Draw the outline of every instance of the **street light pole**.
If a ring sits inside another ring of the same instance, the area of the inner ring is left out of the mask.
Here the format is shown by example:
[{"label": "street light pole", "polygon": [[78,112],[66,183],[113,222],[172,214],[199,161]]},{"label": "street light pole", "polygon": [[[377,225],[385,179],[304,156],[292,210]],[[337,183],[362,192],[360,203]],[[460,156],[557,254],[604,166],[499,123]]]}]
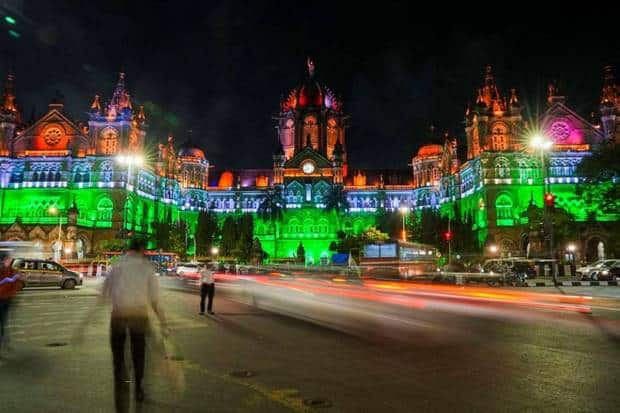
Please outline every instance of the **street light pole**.
[{"label": "street light pole", "polygon": [[532,147],[539,150],[541,166],[541,174],[543,182],[543,228],[545,235],[545,243],[548,245],[546,249],[549,256],[551,268],[550,268],[554,284],[556,283],[556,275],[555,266],[553,260],[554,256],[553,251],[553,226],[552,217],[547,210],[546,200],[547,194],[550,194],[550,184],[548,181],[548,177],[547,168],[545,160],[545,151],[550,149],[554,143],[545,137],[540,135],[536,135],[532,137],[530,145],[531,144]]},{"label": "street light pole", "polygon": [[399,208],[399,210],[402,215],[402,232],[401,237],[402,235],[402,241],[406,242],[407,240],[405,215],[409,212],[409,208],[407,206],[403,206]]}]

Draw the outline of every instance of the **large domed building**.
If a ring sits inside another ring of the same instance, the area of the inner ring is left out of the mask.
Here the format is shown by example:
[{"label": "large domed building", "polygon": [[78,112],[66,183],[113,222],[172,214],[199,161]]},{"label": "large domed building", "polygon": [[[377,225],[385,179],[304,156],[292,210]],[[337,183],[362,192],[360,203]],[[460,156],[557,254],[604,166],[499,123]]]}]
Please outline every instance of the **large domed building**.
[{"label": "large domed building", "polygon": [[[527,218],[534,204],[541,205],[545,191],[553,191],[557,205],[570,213],[577,222],[593,218],[599,222],[618,221],[619,211],[602,211],[596,203],[576,194],[576,184],[583,181],[576,174],[576,166],[599,145],[618,141],[620,90],[610,68],[605,68],[600,104],[601,124],[593,124],[568,107],[565,98],[553,84],[548,88],[547,109],[539,119],[524,120],[516,89],[504,96],[490,65],[486,67],[473,105],[466,110],[462,134],[431,143],[421,142],[408,167],[404,156],[402,165],[381,169],[349,169],[348,146],[352,144],[345,135],[349,120],[341,99],[318,78],[315,62],[308,58],[303,79],[280,100],[274,120],[278,139],[271,169],[213,170],[204,149],[209,150],[208,137],[189,135],[182,146],[177,146],[172,136],[159,145],[153,160],[142,163],[148,126],[144,110],[127,91],[125,75],[121,74],[108,102],[95,95],[84,122],[73,122],[64,111],[63,100],[55,99],[44,116],[29,124],[23,123],[16,97],[15,77],[8,76],[0,105],[0,240],[31,240],[59,259],[65,250],[73,252],[62,259],[80,259],[106,249],[110,241],[136,233],[148,238],[155,248],[155,223],[183,220],[188,223],[187,243],[190,253],[200,211],[211,210],[221,222],[228,216],[244,213],[254,214],[254,235],[272,258],[294,257],[301,243],[310,262],[327,262],[331,244],[338,240],[338,234],[360,234],[371,226],[378,225],[387,212],[435,209],[446,215],[459,211],[484,252],[494,243],[499,254],[521,255],[532,250],[527,246],[536,244]],[[594,258],[610,238],[599,224],[590,226],[575,243],[586,258]],[[527,147],[527,125],[536,123],[553,144],[543,161]],[[262,202],[274,193],[281,193],[285,209],[280,222],[259,219],[257,213]],[[337,211],[328,209],[336,193],[345,196],[347,207]],[[467,155],[459,161],[457,141],[466,147]],[[265,136],[265,146],[273,139]]]}]

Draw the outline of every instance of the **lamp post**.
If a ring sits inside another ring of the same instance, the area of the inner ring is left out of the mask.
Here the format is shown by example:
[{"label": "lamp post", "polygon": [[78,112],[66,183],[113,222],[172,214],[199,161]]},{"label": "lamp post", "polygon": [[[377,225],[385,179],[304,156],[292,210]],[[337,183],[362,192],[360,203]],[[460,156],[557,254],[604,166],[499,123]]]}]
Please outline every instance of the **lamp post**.
[{"label": "lamp post", "polygon": [[[553,142],[541,134],[536,134],[531,138],[530,145],[533,149],[539,151],[541,166],[541,174],[543,181],[543,226],[546,240],[548,244],[548,251],[549,259],[553,260],[553,225],[552,218],[547,210],[547,200],[548,196],[553,201],[553,196],[550,192],[550,185],[547,174],[547,169],[545,161],[545,152],[550,150],[553,144]],[[554,283],[556,282],[556,274],[554,262],[551,261],[551,271]]]},{"label": "lamp post", "polygon": [[55,206],[51,206],[48,208],[48,212],[53,215],[58,215],[59,220],[58,221],[58,233],[57,246],[59,253],[57,258],[60,260],[62,251],[61,233],[62,231],[62,219],[60,215],[60,210]]},{"label": "lamp post", "polygon": [[129,154],[127,155],[117,155],[116,161],[120,164],[127,167],[127,173],[125,185],[125,202],[123,216],[123,223],[122,232],[125,233],[127,225],[127,202],[129,195],[128,191],[133,191],[133,186],[131,183],[132,180],[131,175],[131,170],[134,165],[138,167],[143,166],[144,160],[142,156],[138,154]]},{"label": "lamp post", "polygon": [[408,214],[410,210],[411,209],[407,206],[403,206],[399,207],[399,209],[400,214],[401,212],[402,218],[402,241],[407,241],[406,233],[405,220],[406,214]]}]

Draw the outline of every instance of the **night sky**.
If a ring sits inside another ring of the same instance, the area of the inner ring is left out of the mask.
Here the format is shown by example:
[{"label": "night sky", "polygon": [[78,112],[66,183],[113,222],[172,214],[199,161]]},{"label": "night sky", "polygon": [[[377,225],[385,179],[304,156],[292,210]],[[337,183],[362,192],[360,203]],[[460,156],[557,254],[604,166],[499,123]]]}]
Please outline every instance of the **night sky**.
[{"label": "night sky", "polygon": [[[206,1],[202,2],[121,1],[81,2],[0,0],[0,12],[16,17],[17,24],[11,27],[3,20],[0,24],[0,76],[12,69],[16,76],[17,97],[25,119],[29,119],[33,110],[41,116],[58,89],[65,98],[65,110],[73,120],[83,120],[95,92],[109,100],[120,70],[125,70],[133,104],[145,104],[150,125],[149,138],[155,144],[171,132],[183,143],[190,128],[196,142],[218,168],[269,168],[276,134],[271,116],[278,110],[280,98],[305,77],[305,57],[314,56],[319,80],[343,97],[345,111],[351,115],[351,127],[346,134],[350,163],[353,168],[376,167],[404,168],[418,146],[433,139],[431,124],[437,136],[446,131],[461,138],[464,109],[475,97],[485,63],[493,64],[502,94],[515,87],[530,114],[543,109],[547,83],[555,78],[573,108],[585,116],[595,109],[600,95],[602,65],[611,63],[618,68],[619,42],[612,26],[596,22],[603,16],[581,16],[573,21],[552,16],[475,15],[456,25],[409,2],[398,3],[382,2],[366,9],[354,2],[261,2]],[[10,28],[20,33],[18,39],[7,34]]]}]

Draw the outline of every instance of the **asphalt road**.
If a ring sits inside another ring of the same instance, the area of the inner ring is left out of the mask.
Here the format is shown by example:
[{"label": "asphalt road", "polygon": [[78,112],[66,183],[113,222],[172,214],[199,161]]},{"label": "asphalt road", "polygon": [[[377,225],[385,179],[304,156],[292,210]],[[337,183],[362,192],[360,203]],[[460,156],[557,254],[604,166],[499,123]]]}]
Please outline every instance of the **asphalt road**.
[{"label": "asphalt road", "polygon": [[[264,278],[220,281],[216,292],[215,317],[198,316],[198,298],[192,286],[164,280],[163,300],[172,330],[172,339],[163,351],[156,331],[150,339],[146,385],[147,399],[141,411],[294,412],[313,411],[346,412],[512,411],[614,411],[620,403],[620,322],[619,301],[613,297],[574,299],[566,292],[557,299],[514,290],[466,289],[462,291],[427,288],[399,289],[388,283],[366,286],[335,282]],[[108,306],[96,307],[95,286],[88,285],[78,290],[33,289],[22,292],[13,309],[10,330],[14,351],[0,363],[0,398],[4,411],[21,412],[113,412],[111,359],[108,344]],[[76,326],[87,317],[88,323],[81,340],[76,340]],[[238,377],[248,370],[253,377]],[[166,361],[164,351],[173,357]]]}]

